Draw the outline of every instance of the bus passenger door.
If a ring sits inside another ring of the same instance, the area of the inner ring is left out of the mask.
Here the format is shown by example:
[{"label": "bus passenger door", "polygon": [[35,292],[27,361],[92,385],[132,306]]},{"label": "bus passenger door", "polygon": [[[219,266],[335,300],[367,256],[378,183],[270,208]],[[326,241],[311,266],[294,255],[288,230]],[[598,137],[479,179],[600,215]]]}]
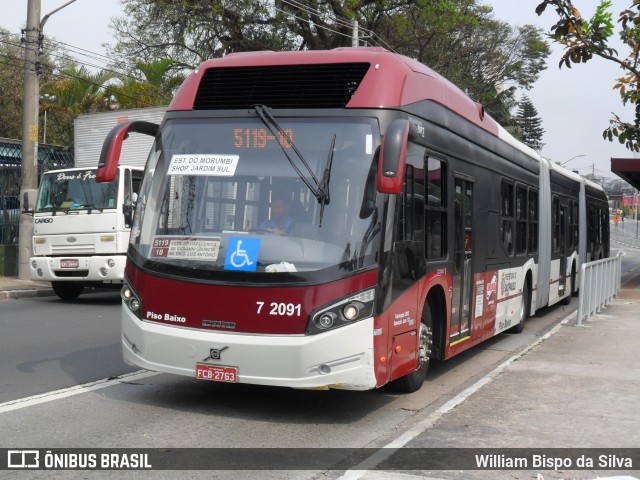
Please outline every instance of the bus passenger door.
[{"label": "bus passenger door", "polygon": [[472,291],[473,267],[473,180],[455,177],[454,182],[454,239],[454,249],[452,306],[449,344],[451,345],[469,338],[471,334]]},{"label": "bus passenger door", "polygon": [[560,253],[559,278],[558,295],[563,296],[566,288],[566,280],[568,249],[567,232],[569,231],[568,226],[568,209],[566,205],[561,205],[559,215],[560,213],[559,223],[560,233],[559,231]]}]

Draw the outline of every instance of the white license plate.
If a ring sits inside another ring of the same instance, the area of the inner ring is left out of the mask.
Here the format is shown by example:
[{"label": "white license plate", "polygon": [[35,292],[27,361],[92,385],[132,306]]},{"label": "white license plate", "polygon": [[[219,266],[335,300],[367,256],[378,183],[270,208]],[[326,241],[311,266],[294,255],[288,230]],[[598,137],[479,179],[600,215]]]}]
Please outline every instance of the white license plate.
[{"label": "white license plate", "polygon": [[237,368],[233,367],[227,367],[204,364],[196,364],[196,370],[195,375],[197,379],[207,380],[220,382],[235,383],[237,382]]},{"label": "white license plate", "polygon": [[77,259],[63,259],[61,260],[60,261],[60,268],[78,268],[79,266],[79,260]]}]

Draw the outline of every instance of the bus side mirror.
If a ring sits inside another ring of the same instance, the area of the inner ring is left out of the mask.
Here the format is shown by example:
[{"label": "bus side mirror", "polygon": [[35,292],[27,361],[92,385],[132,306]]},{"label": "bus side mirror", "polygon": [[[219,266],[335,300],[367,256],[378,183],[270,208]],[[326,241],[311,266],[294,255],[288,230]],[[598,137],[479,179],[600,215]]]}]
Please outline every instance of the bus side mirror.
[{"label": "bus side mirror", "polygon": [[377,177],[377,188],[380,193],[398,194],[402,191],[406,162],[407,145],[408,141],[410,125],[409,120],[403,119],[395,119],[389,126],[381,144]]},{"label": "bus side mirror", "polygon": [[130,132],[140,133],[156,137],[155,136],[159,128],[158,124],[144,121],[129,121],[116,125],[109,133],[104,141],[100,156],[96,178],[97,183],[112,181],[115,177],[123,142],[127,137]]}]

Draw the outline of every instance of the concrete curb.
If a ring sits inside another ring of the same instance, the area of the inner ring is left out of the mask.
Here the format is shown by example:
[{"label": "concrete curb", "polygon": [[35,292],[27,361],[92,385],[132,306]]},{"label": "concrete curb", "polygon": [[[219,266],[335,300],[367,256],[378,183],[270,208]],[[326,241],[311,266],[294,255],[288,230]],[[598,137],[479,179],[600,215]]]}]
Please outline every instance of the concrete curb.
[{"label": "concrete curb", "polygon": [[37,297],[54,296],[55,294],[52,289],[42,288],[40,289],[22,289],[14,290],[0,291],[0,300],[13,299],[33,297]]}]

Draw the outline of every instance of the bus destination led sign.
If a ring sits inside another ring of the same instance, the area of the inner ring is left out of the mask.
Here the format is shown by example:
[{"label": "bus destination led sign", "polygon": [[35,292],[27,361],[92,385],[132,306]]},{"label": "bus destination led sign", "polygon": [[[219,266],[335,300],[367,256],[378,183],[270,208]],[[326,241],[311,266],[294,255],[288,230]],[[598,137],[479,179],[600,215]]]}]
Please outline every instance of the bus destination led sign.
[{"label": "bus destination led sign", "polygon": [[294,134],[293,130],[288,128],[278,132],[278,137],[272,134],[265,128],[249,129],[244,129],[238,128],[234,130],[234,147],[238,149],[255,148],[259,149],[267,147],[270,142],[277,142],[285,148],[292,148],[291,144],[294,140]]}]

